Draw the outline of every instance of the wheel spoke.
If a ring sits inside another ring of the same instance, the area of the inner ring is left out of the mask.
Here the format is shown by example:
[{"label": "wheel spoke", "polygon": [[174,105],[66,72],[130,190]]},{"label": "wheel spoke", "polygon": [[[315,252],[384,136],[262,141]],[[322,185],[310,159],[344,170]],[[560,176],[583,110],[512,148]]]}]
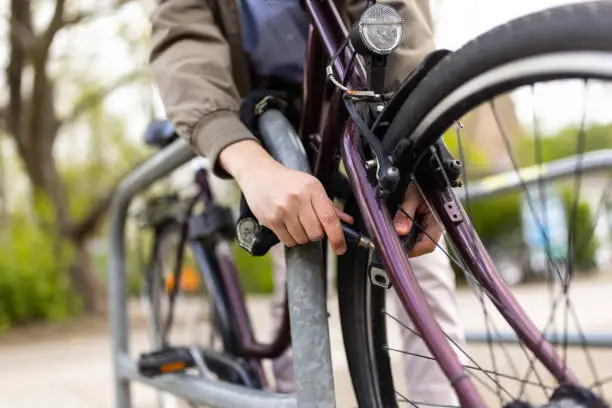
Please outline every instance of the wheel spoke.
[{"label": "wheel spoke", "polygon": [[408,399],[405,395],[396,390],[395,393],[402,399],[397,402],[403,403],[407,403],[413,406],[418,408],[421,407],[428,407],[449,408],[460,408],[460,406],[455,405],[451,405],[435,404],[423,402],[419,402]]},{"label": "wheel spoke", "polygon": [[[464,264],[448,253],[437,241],[433,239],[417,221],[400,207],[398,209],[413,222],[416,227],[430,239],[456,266],[460,268],[466,277],[474,286],[474,290],[478,291],[480,300],[484,311],[487,324],[488,336],[490,339],[490,328],[489,323],[493,324],[493,326],[499,334],[499,331],[486,311],[486,306],[484,303],[483,294],[487,293],[489,299],[494,303],[501,307],[499,301],[486,290],[471,274],[467,269]],[[418,183],[416,185],[429,210],[440,227],[444,230],[442,224]],[[518,376],[518,371],[512,359],[506,345],[502,343],[501,347],[508,358],[508,361],[516,375]],[[535,374],[539,382],[538,385],[542,388],[544,393],[548,396],[545,389],[547,388],[543,383],[539,374],[536,370]],[[526,357],[529,358],[525,345],[519,342],[521,349]],[[453,242],[449,241],[449,245],[457,252]],[[494,394],[500,395],[499,389]]]},{"label": "wheel spoke", "polygon": [[[480,377],[476,375],[473,371],[481,372],[486,375],[492,372],[488,370],[482,369],[475,366],[465,365],[464,363],[463,367],[469,370],[467,373],[471,375],[475,379],[492,394],[496,395],[498,390],[493,389],[493,387]],[[389,348],[390,351],[394,351],[409,355],[418,356],[427,359],[435,361],[437,360],[433,357],[429,356],[417,355],[416,354]],[[423,338],[420,334],[413,330],[406,328],[410,331],[419,338]]]},{"label": "wheel spoke", "polygon": [[[531,84],[531,90],[533,103],[532,108],[532,123],[534,139],[535,159],[538,170],[538,176],[537,183],[540,199],[542,214],[546,224],[546,231],[549,231],[549,222],[547,200],[544,187],[544,182],[542,178],[543,168],[543,159],[542,146],[539,129],[539,123],[537,119],[537,115],[535,89],[535,84]],[[553,304],[554,286],[554,277],[551,259],[547,257],[546,262],[547,288],[550,303]],[[551,245],[547,234],[544,234],[544,238],[549,246]],[[557,332],[553,326],[553,332]]]},{"label": "wheel spoke", "polygon": [[602,213],[607,207],[607,203],[610,197],[612,190],[612,177],[608,177],[608,180],[604,188],[604,192],[600,198],[598,204],[594,213],[594,222],[590,225],[589,232],[585,238],[580,240],[579,246],[577,252],[578,254],[586,249],[588,244],[591,240],[595,233],[596,228],[597,224],[597,220],[601,217]]},{"label": "wheel spoke", "polygon": [[[472,152],[469,111],[458,111],[465,121],[466,128],[458,121],[445,129],[435,124],[426,131],[444,132],[446,142],[453,143],[452,151],[463,165],[461,169],[461,178],[464,196],[453,200],[465,210],[463,222],[473,221],[471,229],[462,231],[462,244],[468,247],[479,241],[478,234],[489,245],[487,232],[497,233],[492,226],[481,229],[479,225],[480,195],[495,194],[491,191],[499,186],[504,192],[515,187],[522,196],[522,206],[518,212],[512,207],[511,212],[499,211],[510,216],[499,225],[499,232],[503,234],[507,225],[516,234],[525,225],[514,222],[515,217],[530,216],[531,228],[538,240],[532,247],[531,240],[523,238],[528,245],[531,263],[543,280],[538,286],[537,308],[525,308],[529,315],[533,314],[539,330],[534,346],[528,348],[520,339],[515,345],[496,340],[506,327],[497,312],[505,306],[484,287],[470,270],[475,268],[463,259],[455,244],[446,232],[442,220],[447,221],[446,212],[437,213],[430,201],[433,197],[430,184],[419,185],[413,175],[413,180],[434,221],[442,228],[447,244],[432,238],[423,225],[398,206],[397,210],[410,219],[424,239],[429,239],[447,258],[459,276],[465,275],[467,287],[477,297],[469,299],[470,313],[479,320],[481,344],[468,355],[468,347],[443,333],[457,351],[466,373],[485,395],[487,406],[503,406],[509,402],[546,397],[546,402],[557,386],[554,378],[547,375],[537,353],[549,340],[556,346],[559,364],[567,366],[577,357],[584,359],[581,366],[575,368],[576,374],[589,373],[580,381],[602,396],[612,380],[612,375],[605,377],[598,354],[591,351],[588,339],[589,321],[580,320],[583,306],[577,297],[583,285],[572,283],[574,275],[581,271],[585,252],[592,253],[594,236],[599,238],[602,216],[607,210],[607,203],[612,195],[612,171],[607,180],[597,175],[597,185],[590,185],[587,172],[591,171],[591,157],[584,153],[595,148],[589,144],[592,138],[597,144],[606,133],[596,125],[590,125],[591,115],[586,112],[589,93],[594,97],[589,80],[580,78],[577,90],[584,95],[571,98],[577,106],[583,106],[572,122],[572,133],[565,130],[557,131],[560,139],[575,138],[556,146],[547,129],[558,124],[549,120],[540,104],[547,96],[547,88],[528,85],[523,88],[528,92],[531,88],[532,110],[525,112],[522,107],[516,109],[519,128],[527,122],[523,129],[528,129],[530,120],[532,133],[519,140],[513,139],[516,123],[506,121],[507,105],[495,95],[486,94],[492,119],[499,130],[503,144],[497,144],[500,153],[509,160],[505,161],[512,177],[506,186],[500,186],[507,174],[484,179],[481,186],[469,178],[479,177],[480,162],[468,163],[472,156],[478,157],[479,151]],[[396,353],[414,358],[436,361],[427,350],[406,351],[384,345],[382,349],[384,353]],[[550,175],[547,161],[566,157],[575,153],[575,162],[571,168],[556,167]],[[411,394],[396,392],[397,403],[428,407],[447,407],[411,399]],[[437,144],[426,151],[434,166],[444,164]],[[405,323],[383,310],[383,314],[416,336],[422,338],[409,321]],[[442,171],[438,182],[441,186],[452,187],[450,173]],[[490,267],[494,274],[498,268],[505,281],[510,282],[494,250],[495,268]],[[558,201],[557,186],[563,188],[561,217],[552,206]],[[531,288],[519,288],[517,300],[532,298]],[[515,247],[504,247],[514,241],[506,240],[499,248],[513,256]],[[568,172],[565,181],[557,182],[557,169]],[[585,217],[583,207],[592,199],[594,204]],[[477,251],[467,257],[483,257],[490,262],[486,254]],[[563,238],[555,236],[558,226],[564,227]],[[595,189],[607,185],[600,195]],[[482,106],[483,99],[479,99],[473,106]],[[443,119],[446,126],[451,118],[447,116]],[[601,172],[601,166],[592,170]],[[482,308],[481,314],[473,308]],[[597,116],[593,114],[593,120],[600,120]],[[512,262],[511,267],[520,265]]]},{"label": "wheel spoke", "polygon": [[575,248],[574,248],[576,228],[576,220],[582,184],[582,171],[583,155],[585,148],[585,133],[586,109],[588,83],[586,79],[584,82],[582,106],[583,106],[579,130],[577,134],[577,142],[578,161],[574,178],[574,190],[575,198],[573,202],[570,217],[570,222],[567,240],[566,273],[563,281],[563,293],[565,297],[565,304],[563,342],[563,358],[564,364],[567,364],[567,357],[568,337],[567,333],[570,302],[569,297],[569,288],[571,279],[573,275],[573,261],[575,258]]},{"label": "wheel spoke", "polygon": [[[462,164],[462,173],[465,193],[466,211],[470,220],[473,220],[472,210],[469,192],[469,179],[467,176],[467,168],[461,135],[461,129],[463,126],[458,122],[455,127],[455,131],[458,147],[459,155],[459,159]],[[485,326],[487,335],[487,344],[489,348],[489,353],[494,371],[497,372],[497,360],[493,348],[493,343],[491,334],[490,321],[491,319],[488,312],[488,309],[485,304],[483,290],[478,290],[477,297],[482,307],[482,311],[485,322]],[[500,403],[500,406],[503,405],[503,397],[500,389],[497,389],[497,396]],[[471,230],[471,241],[473,246],[475,240],[475,232],[473,227]],[[481,256],[480,252],[477,250],[477,256]],[[500,382],[497,374],[496,376],[496,381]],[[510,361],[514,369],[515,367],[511,360]],[[440,158],[436,159],[440,164]]]},{"label": "wheel spoke", "polygon": [[[500,384],[492,375],[488,373],[450,336],[443,332],[448,341],[454,345],[462,354],[484,374],[504,393],[512,400],[513,396],[509,393],[507,389]],[[400,325],[405,329],[409,331],[415,335],[422,338],[422,336],[415,330],[409,327],[397,318],[388,313],[389,312],[384,311],[384,315],[385,314]]]},{"label": "wheel spoke", "polygon": [[[526,200],[530,210],[534,216],[537,226],[544,235],[546,254],[548,259],[552,261],[552,250],[550,244],[550,238],[547,231],[543,228],[542,220],[537,215],[533,201],[530,194],[529,194],[527,186],[521,174],[519,164],[516,157],[513,152],[507,133],[501,122],[499,114],[494,101],[490,99],[489,104],[491,107],[496,124],[501,133],[505,148],[512,162],[513,168],[517,175],[520,184],[524,192]],[[558,267],[556,267],[557,276],[562,280],[562,276]]]},{"label": "wheel spoke", "polygon": [[612,375],[605,377],[602,379],[598,381],[596,381],[589,385],[588,388],[593,389],[591,388],[601,387],[606,384],[612,382]]},{"label": "wheel spoke", "polygon": [[417,408],[418,408],[418,405],[411,401],[405,396],[398,391],[396,389],[395,393],[402,399],[397,402],[404,402],[408,403],[413,406]]},{"label": "wheel spoke", "polygon": [[[475,365],[464,364],[463,367],[469,370],[474,371],[495,375],[500,377],[518,382],[526,382],[517,375],[519,374],[513,375],[507,374],[474,366]],[[390,347],[386,347],[386,350],[395,352],[406,355],[422,358],[427,360],[436,361],[434,357],[416,353],[412,353],[407,351],[397,349]],[[537,386],[541,386],[552,391],[553,387],[530,381],[527,381],[527,384]],[[417,336],[421,337],[420,335]]]},{"label": "wheel spoke", "polygon": [[[501,122],[499,113],[496,107],[494,100],[489,100],[489,104],[493,113],[494,118],[503,140],[505,148],[509,156],[522,188],[523,188],[525,199],[537,225],[544,237],[545,246],[545,250],[548,262],[552,263],[555,267],[556,273],[560,281],[563,281],[563,277],[559,268],[553,261],[552,251],[550,243],[550,238],[548,235],[548,231],[543,228],[542,221],[535,211],[535,206],[529,192],[525,182],[521,175],[519,165],[504,127]],[[541,337],[539,348],[545,341],[545,334],[552,321],[559,303],[557,298],[553,305],[553,310],[551,313],[551,317],[547,323]],[[524,378],[527,380],[535,368],[535,363],[536,355],[534,354],[530,359],[528,368]],[[526,389],[522,389],[518,397],[521,398]]]},{"label": "wheel spoke", "polygon": [[[577,333],[581,340],[581,348],[582,348],[590,370],[596,383],[599,381],[599,377],[598,373],[592,354],[589,350],[587,346],[586,337],[583,330],[576,313],[575,309],[571,303],[570,305],[570,311],[572,315],[574,322],[576,326]],[[605,395],[603,387],[599,386],[602,395]]]}]

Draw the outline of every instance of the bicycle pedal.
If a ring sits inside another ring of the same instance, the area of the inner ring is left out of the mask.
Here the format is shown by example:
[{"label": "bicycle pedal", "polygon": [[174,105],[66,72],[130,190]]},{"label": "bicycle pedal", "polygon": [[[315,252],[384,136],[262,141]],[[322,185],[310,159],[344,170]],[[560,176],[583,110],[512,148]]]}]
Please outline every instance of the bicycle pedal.
[{"label": "bicycle pedal", "polygon": [[152,377],[165,374],[183,372],[187,369],[194,367],[196,363],[193,358],[189,350],[185,348],[167,348],[147,353],[142,353],[139,357],[137,365],[140,374],[147,377]]}]

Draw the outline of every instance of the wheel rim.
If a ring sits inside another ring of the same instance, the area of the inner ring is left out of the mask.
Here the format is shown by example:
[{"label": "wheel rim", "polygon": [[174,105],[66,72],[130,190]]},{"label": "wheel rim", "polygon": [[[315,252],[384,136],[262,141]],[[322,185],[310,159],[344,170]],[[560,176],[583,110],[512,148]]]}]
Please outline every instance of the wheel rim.
[{"label": "wheel rim", "polygon": [[[430,144],[434,134],[442,134],[447,129],[454,130],[453,125],[457,118],[463,117],[469,110],[460,103],[468,101],[470,108],[498,95],[498,93],[513,90],[518,86],[534,89],[548,79],[557,81],[566,80],[578,76],[587,88],[597,80],[612,80],[612,55],[595,52],[588,53],[565,53],[528,58],[488,72],[467,83],[451,94],[436,107],[415,130],[412,136],[424,141],[427,137]],[[568,226],[565,240],[571,248],[566,252],[570,255],[562,259],[552,259],[550,252],[545,254],[546,279],[557,276],[556,281],[544,283],[550,297],[560,284],[564,300],[555,304],[555,308],[565,305],[565,313],[560,322],[554,323],[568,329],[576,311],[569,298],[571,279],[566,278],[572,275],[573,254],[577,249],[575,243],[577,239],[582,242],[589,241],[576,236],[575,227]],[[497,383],[500,378],[513,377],[521,378],[522,382],[516,393],[517,397],[522,399],[532,395],[527,388],[541,386],[549,395],[554,386],[546,386],[538,369],[531,367],[533,360],[527,359],[527,374],[520,375],[518,369],[512,374],[498,372],[494,375],[489,373],[488,379]],[[586,340],[585,331],[579,323],[574,323],[576,341],[584,351],[586,361],[585,366],[593,377],[593,381],[588,384],[599,391],[604,390],[603,383],[608,383],[610,379],[600,373],[595,364],[597,359],[584,348]],[[583,112],[579,121],[576,150],[578,154],[576,169],[581,176],[585,170],[583,157],[587,148],[584,141],[590,128]],[[569,225],[575,225],[580,213],[580,193],[585,185],[574,176],[570,182],[576,197],[569,205]],[[601,201],[593,211],[596,217],[604,210],[612,182],[608,176],[603,189],[606,193],[601,195]],[[562,350],[564,361],[573,358],[567,355],[571,340],[566,329],[561,341]],[[541,141],[534,137],[533,146],[541,151],[535,153],[535,165],[542,166],[543,161]],[[490,105],[496,123],[500,128],[503,137],[503,127],[498,108],[493,100]],[[497,400],[497,404],[509,402],[508,391],[498,390],[493,393]],[[487,325],[487,346],[491,348],[493,335],[499,328]],[[396,399],[402,406],[402,402],[409,404],[426,405],[427,401],[412,401],[402,395]],[[466,161],[464,147],[460,141],[456,154],[460,154],[462,162]],[[541,194],[541,173],[535,180],[537,193]],[[470,95],[475,91],[481,92],[484,96],[481,101]],[[490,357],[495,367],[497,357],[490,353]],[[533,125],[534,136],[538,135],[537,125]],[[457,126],[458,132],[455,137],[461,138],[461,128]],[[528,198],[526,207],[535,207]],[[513,76],[503,77],[507,72],[513,72]],[[500,78],[504,78],[505,83],[496,83]],[[513,146],[504,143],[509,151]],[[563,66],[564,62],[571,62],[571,65]],[[607,123],[612,124],[612,114]],[[545,321],[544,327],[551,325]],[[512,166],[513,170],[521,166]],[[493,366],[489,371],[496,371]],[[522,174],[517,173],[519,180]],[[485,313],[485,320],[489,320]],[[532,80],[537,76],[537,81]],[[535,86],[529,85],[535,82]],[[507,354],[507,350],[501,352]],[[598,65],[593,63],[599,61]],[[391,356],[393,362],[395,357]]]}]

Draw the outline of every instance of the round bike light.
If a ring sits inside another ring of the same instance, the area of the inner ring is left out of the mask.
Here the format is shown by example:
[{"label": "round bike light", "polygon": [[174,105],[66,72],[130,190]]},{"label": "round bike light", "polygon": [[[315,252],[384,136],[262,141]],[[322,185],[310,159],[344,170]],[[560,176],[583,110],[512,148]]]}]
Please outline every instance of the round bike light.
[{"label": "round bike light", "polygon": [[[403,20],[397,11],[391,6],[380,4],[375,4],[364,11],[357,25],[357,30],[362,44],[371,52],[382,55],[391,53],[399,44],[402,38],[403,32]],[[352,44],[356,49],[361,48],[356,44]]]}]

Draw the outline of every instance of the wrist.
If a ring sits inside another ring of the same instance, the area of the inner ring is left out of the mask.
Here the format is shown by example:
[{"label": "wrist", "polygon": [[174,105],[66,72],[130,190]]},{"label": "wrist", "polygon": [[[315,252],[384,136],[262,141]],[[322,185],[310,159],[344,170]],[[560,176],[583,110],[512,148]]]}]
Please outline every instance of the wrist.
[{"label": "wrist", "polygon": [[270,166],[279,165],[260,144],[252,140],[244,140],[227,146],[220,154],[219,159],[221,165],[239,184],[251,173],[256,169],[261,169]]}]

